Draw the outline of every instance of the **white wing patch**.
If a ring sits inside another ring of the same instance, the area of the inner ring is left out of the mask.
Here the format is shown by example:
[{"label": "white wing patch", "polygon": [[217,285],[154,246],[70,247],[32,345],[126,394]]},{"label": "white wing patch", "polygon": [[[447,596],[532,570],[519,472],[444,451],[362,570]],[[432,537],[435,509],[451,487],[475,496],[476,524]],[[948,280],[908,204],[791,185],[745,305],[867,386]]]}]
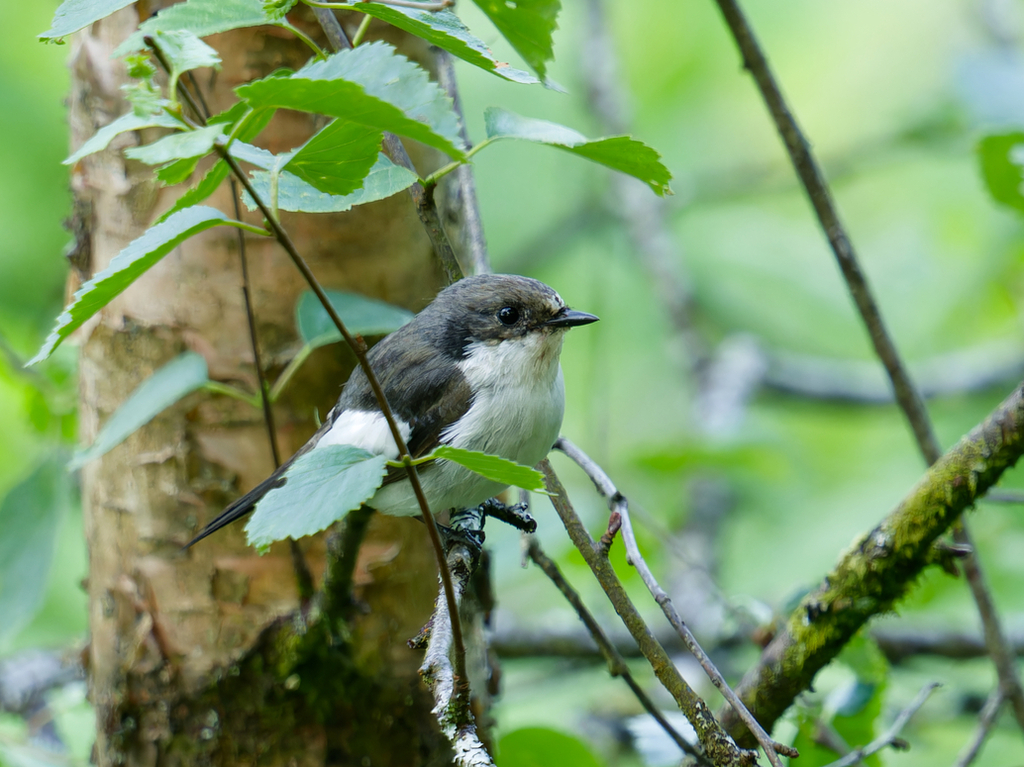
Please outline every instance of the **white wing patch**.
[{"label": "white wing patch", "polygon": [[[398,448],[384,416],[379,412],[356,410],[345,410],[336,419],[328,432],[318,441],[316,448],[332,445],[350,445],[361,448],[371,453],[387,456],[391,460],[397,459],[399,453]],[[408,441],[411,433],[411,426],[400,419],[397,424],[404,441]]]}]

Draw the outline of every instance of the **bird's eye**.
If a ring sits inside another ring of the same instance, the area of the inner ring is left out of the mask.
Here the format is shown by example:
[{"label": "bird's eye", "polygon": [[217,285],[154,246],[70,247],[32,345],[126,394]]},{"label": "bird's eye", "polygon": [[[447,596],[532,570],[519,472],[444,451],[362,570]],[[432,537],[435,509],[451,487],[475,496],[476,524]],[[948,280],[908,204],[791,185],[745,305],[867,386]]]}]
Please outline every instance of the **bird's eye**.
[{"label": "bird's eye", "polygon": [[497,314],[499,321],[506,326],[514,325],[520,319],[520,311],[515,307],[511,306],[507,306],[500,309]]}]

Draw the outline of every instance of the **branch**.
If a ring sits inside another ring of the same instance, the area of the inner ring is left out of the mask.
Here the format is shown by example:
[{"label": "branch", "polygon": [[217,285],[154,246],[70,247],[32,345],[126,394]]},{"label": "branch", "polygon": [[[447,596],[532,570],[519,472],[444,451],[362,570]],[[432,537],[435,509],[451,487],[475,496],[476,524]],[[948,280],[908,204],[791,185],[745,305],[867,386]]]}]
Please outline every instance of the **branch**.
[{"label": "branch", "polygon": [[[716,0],[741,52],[744,64],[755,80],[831,246],[849,290],[869,334],[876,353],[889,375],[897,401],[911,427],[922,454],[930,466],[940,459],[941,449],[920,394],[914,385],[885,326],[880,312],[846,231],[833,202],[830,190],[804,136],[784,99],[759,45],[736,0]],[[998,615],[966,527],[961,523],[954,526],[953,537],[958,544],[972,547],[962,563],[984,627],[987,646],[998,674],[1000,687],[1011,702],[1019,725],[1024,730],[1024,691],[1005,640]]]},{"label": "branch", "polygon": [[974,736],[971,741],[959,754],[953,767],[969,767],[980,752],[981,748],[997,719],[1005,699],[1001,690],[997,689],[990,695],[980,713],[978,726]]},{"label": "branch", "polygon": [[725,767],[734,765],[748,767],[756,762],[756,752],[739,748],[715,719],[707,705],[684,680],[664,649],[657,641],[628,596],[610,563],[606,550],[593,540],[574,510],[562,485],[546,458],[537,466],[544,474],[553,505],[575,546],[581,553],[608,597],[613,607],[650,664],[656,676],[694,727],[705,753],[714,764]]},{"label": "branch", "polygon": [[[466,670],[453,669],[450,659],[454,637],[453,629],[460,621],[453,621],[443,585],[435,604],[435,610],[424,632],[429,634],[420,672],[435,701],[434,713],[441,727],[442,732],[452,745],[455,755],[454,761],[457,767],[493,767],[493,760],[481,740],[472,717],[460,700],[459,688],[466,685]],[[447,556],[447,566],[452,575],[453,590],[457,610],[476,569],[479,551],[474,552],[459,536],[480,539],[485,517],[479,509],[468,509],[452,515],[450,526],[452,536]]]},{"label": "branch", "polygon": [[[470,273],[475,274],[491,273],[491,269],[476,190],[473,165],[469,163],[462,163],[448,179],[445,188],[454,199],[449,203],[455,210],[462,227],[461,238]],[[467,148],[472,148],[457,86],[453,59],[449,52],[436,48],[435,56],[439,84],[452,100],[453,110],[458,115],[460,126],[460,135]]]},{"label": "branch", "polygon": [[704,759],[694,748],[665,718],[633,677],[624,659],[604,632],[594,617],[586,607],[579,595],[567,581],[555,563],[542,550],[536,536],[528,534],[527,555],[546,574],[576,611],[607,664],[610,675],[614,677],[621,677],[631,689],[643,707],[685,754],[689,754],[700,760]]},{"label": "branch", "polygon": [[[901,743],[897,738],[910,719],[924,704],[933,691],[942,684],[936,682],[925,685],[911,703],[897,717],[891,726],[881,735],[866,746],[855,749],[840,759],[825,767],[852,767],[884,748],[890,746],[899,748]],[[903,742],[901,747],[905,750],[908,746]]]},{"label": "branch", "polygon": [[[826,665],[872,616],[892,609],[928,564],[933,563],[933,543],[1024,454],[1024,384],[929,469],[916,486],[883,522],[855,542],[815,591],[807,595],[737,689],[742,699],[763,725],[771,727],[799,693],[808,688],[816,672]],[[731,732],[739,732],[739,720],[727,711],[722,721]]]},{"label": "branch", "polygon": [[773,765],[781,767],[778,752],[790,756],[799,756],[794,749],[773,741],[726,682],[724,678],[698,643],[676,610],[668,595],[658,583],[639,550],[633,531],[626,498],[620,493],[605,472],[581,450],[564,437],[559,437],[554,446],[582,468],[595,485],[598,491],[607,501],[613,517],[618,514],[628,562],[635,567],[645,585],[689,651],[698,661],[713,684],[731,705],[733,711],[754,735]]}]

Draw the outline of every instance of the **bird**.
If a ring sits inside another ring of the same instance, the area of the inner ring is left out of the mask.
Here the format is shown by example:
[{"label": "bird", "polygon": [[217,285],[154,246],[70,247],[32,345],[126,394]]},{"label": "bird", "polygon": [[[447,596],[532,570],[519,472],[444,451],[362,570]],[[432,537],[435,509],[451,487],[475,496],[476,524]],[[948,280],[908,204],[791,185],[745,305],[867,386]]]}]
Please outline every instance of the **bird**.
[{"label": "bird", "polygon": [[[385,395],[412,458],[419,458],[444,445],[491,454],[532,467],[548,454],[559,434],[566,404],[560,354],[566,330],[598,321],[598,316],[569,308],[554,289],[536,279],[510,274],[485,274],[466,277],[443,289],[428,306],[369,350],[367,359]],[[314,435],[296,453],[265,480],[225,508],[186,545],[185,549],[254,510],[263,496],[287,482],[289,468],[300,455],[332,445],[351,445],[395,461],[400,452],[363,370],[358,366],[346,383],[337,402]],[[431,512],[477,507],[508,487],[440,458],[422,465],[417,472]],[[391,468],[366,506],[386,515],[411,516],[422,513],[404,468]]]}]

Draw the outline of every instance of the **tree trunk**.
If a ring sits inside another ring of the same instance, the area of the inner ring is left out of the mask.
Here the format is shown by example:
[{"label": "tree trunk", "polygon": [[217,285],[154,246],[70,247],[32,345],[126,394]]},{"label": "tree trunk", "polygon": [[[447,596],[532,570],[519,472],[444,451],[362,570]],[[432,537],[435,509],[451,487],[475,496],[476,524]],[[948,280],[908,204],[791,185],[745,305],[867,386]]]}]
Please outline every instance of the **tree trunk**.
[{"label": "tree trunk", "polygon": [[[279,542],[263,557],[247,546],[238,524],[182,553],[181,546],[233,498],[252,487],[274,469],[262,413],[236,400],[201,392],[186,398],[83,471],[85,522],[90,558],[90,688],[98,719],[98,764],[335,764],[414,765],[448,761],[448,752],[429,714],[431,703],[417,676],[418,656],[404,645],[429,616],[436,590],[436,568],[423,527],[412,520],[373,517],[355,574],[361,609],[340,637],[328,631],[320,644],[302,643],[304,624],[289,546]],[[89,443],[102,423],[146,377],[186,348],[206,358],[211,378],[258,391],[244,305],[237,232],[224,226],[185,241],[81,330],[80,401],[82,439]],[[283,222],[323,285],[365,292],[418,311],[436,292],[442,279],[410,200],[405,194],[340,215],[283,215]],[[153,140],[153,135],[124,134],[108,149],[77,164],[71,182],[92,246],[77,255],[72,281],[94,275],[170,206],[178,191],[160,187],[150,168],[123,158],[123,147]],[[75,36],[71,47],[72,87],[70,114],[74,147],[129,108],[121,96],[125,65],[109,55],[138,24],[137,8],[129,7]],[[271,380],[298,347],[293,308],[305,285],[283,251],[270,239],[246,234],[245,238],[261,354]],[[197,79],[214,113],[232,104],[232,87],[282,66],[299,68],[309,51],[290,35],[275,29],[238,30],[208,39],[225,60],[221,72],[198,71]],[[289,456],[315,430],[314,411],[328,412],[353,364],[351,353],[337,345],[316,352],[274,408],[282,456]],[[318,127],[309,114],[278,113],[260,144],[277,153],[298,145]],[[324,574],[326,546],[321,535],[299,542],[318,583]],[[426,45],[381,27],[413,59],[426,59]],[[208,203],[233,214],[228,184]],[[311,15],[297,14],[296,23],[317,40],[322,37]],[[436,167],[436,157],[413,156],[422,173]]]}]

